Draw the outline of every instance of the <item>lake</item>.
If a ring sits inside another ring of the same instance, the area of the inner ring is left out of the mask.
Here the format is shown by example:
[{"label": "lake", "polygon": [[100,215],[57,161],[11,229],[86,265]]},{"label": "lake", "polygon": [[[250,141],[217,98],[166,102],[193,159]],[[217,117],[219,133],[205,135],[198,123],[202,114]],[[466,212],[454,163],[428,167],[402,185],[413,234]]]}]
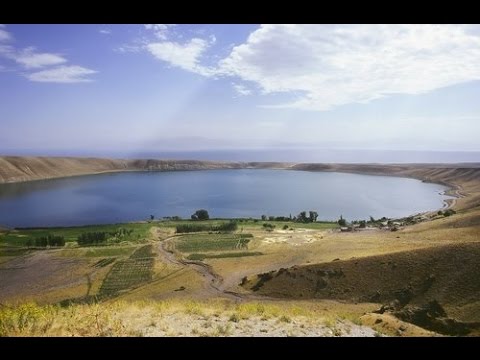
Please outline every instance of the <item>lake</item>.
[{"label": "lake", "polygon": [[259,217],[263,214],[279,216],[295,216],[301,211],[317,210],[320,220],[336,220],[341,215],[348,220],[387,217],[401,217],[420,212],[442,208],[447,197],[443,193],[447,188],[441,185],[425,183],[414,179],[339,173],[275,170],[244,169],[240,170],[215,170],[184,172],[138,172],[114,173],[0,185],[0,224],[13,227],[66,226],[92,224],[101,224],[145,220],[152,214],[157,218],[165,216],[179,216],[187,218],[198,209],[207,209],[212,217]]}]

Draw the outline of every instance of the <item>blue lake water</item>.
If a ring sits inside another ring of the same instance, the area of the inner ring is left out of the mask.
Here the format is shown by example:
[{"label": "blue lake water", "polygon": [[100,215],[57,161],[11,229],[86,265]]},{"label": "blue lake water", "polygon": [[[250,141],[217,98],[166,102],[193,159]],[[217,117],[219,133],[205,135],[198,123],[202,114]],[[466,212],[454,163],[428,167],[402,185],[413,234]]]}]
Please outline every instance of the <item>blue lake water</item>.
[{"label": "blue lake water", "polygon": [[401,217],[420,212],[442,208],[447,197],[441,194],[448,188],[441,185],[424,183],[413,179],[340,173],[330,173],[278,170],[246,170],[217,170],[182,172],[141,172],[115,173],[12,184],[0,185],[0,224],[15,227],[62,226],[111,223],[145,220],[152,214],[157,218],[176,215],[187,219],[196,210],[202,208],[207,209],[212,217],[259,217],[263,214],[279,216],[293,216],[304,210],[316,210],[321,220],[336,220],[341,215],[348,220],[357,219],[368,219],[370,215],[374,217]]}]

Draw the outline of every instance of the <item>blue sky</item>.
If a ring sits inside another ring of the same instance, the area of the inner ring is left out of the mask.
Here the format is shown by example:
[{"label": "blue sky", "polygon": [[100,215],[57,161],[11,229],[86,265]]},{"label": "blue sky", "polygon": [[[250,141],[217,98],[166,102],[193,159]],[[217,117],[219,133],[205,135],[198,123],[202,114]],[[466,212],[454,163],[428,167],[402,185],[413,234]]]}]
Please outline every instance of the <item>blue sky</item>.
[{"label": "blue sky", "polygon": [[138,152],[253,149],[365,149],[396,150],[480,151],[480,26],[476,25],[83,25],[13,25],[0,25],[0,153],[28,152],[41,154],[56,153],[125,154]]}]

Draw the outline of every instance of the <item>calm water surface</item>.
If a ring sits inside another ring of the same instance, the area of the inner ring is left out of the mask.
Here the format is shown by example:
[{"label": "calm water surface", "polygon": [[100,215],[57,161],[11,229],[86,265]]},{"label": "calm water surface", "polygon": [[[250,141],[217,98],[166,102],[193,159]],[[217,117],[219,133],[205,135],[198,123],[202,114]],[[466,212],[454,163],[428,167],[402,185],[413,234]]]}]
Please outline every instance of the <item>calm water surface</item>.
[{"label": "calm water surface", "polygon": [[263,214],[279,216],[293,216],[304,210],[316,210],[319,214],[319,219],[336,220],[341,215],[348,220],[357,219],[368,219],[370,215],[374,217],[400,217],[420,212],[442,208],[447,196],[442,195],[447,188],[441,185],[424,183],[413,179],[366,175],[278,170],[218,170],[183,172],[139,172],[106,174],[15,184],[0,185],[0,223],[11,227],[62,226],[124,222],[148,219],[152,213],[156,218],[177,215],[187,219],[197,209],[206,208],[212,217],[259,217]]}]

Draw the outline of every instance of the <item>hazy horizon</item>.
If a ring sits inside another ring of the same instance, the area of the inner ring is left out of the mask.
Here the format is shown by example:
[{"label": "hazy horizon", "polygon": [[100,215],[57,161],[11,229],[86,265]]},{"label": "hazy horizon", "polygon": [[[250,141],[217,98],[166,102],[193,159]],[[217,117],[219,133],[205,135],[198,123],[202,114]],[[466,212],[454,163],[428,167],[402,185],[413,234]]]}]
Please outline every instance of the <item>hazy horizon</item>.
[{"label": "hazy horizon", "polygon": [[136,157],[142,154],[188,156],[205,160],[356,162],[443,162],[480,161],[480,104],[478,97],[480,86],[480,25],[206,25],[0,25],[0,154]]},{"label": "hazy horizon", "polygon": [[480,163],[480,152],[447,151],[409,151],[381,150],[323,149],[239,149],[237,150],[170,151],[149,152],[145,151],[131,152],[109,152],[81,151],[77,152],[65,151],[47,151],[39,152],[34,150],[12,151],[0,152],[0,156],[31,156],[74,157],[90,157],[124,159],[151,159],[174,160],[234,161],[243,162],[307,162],[330,163],[457,163]]}]

